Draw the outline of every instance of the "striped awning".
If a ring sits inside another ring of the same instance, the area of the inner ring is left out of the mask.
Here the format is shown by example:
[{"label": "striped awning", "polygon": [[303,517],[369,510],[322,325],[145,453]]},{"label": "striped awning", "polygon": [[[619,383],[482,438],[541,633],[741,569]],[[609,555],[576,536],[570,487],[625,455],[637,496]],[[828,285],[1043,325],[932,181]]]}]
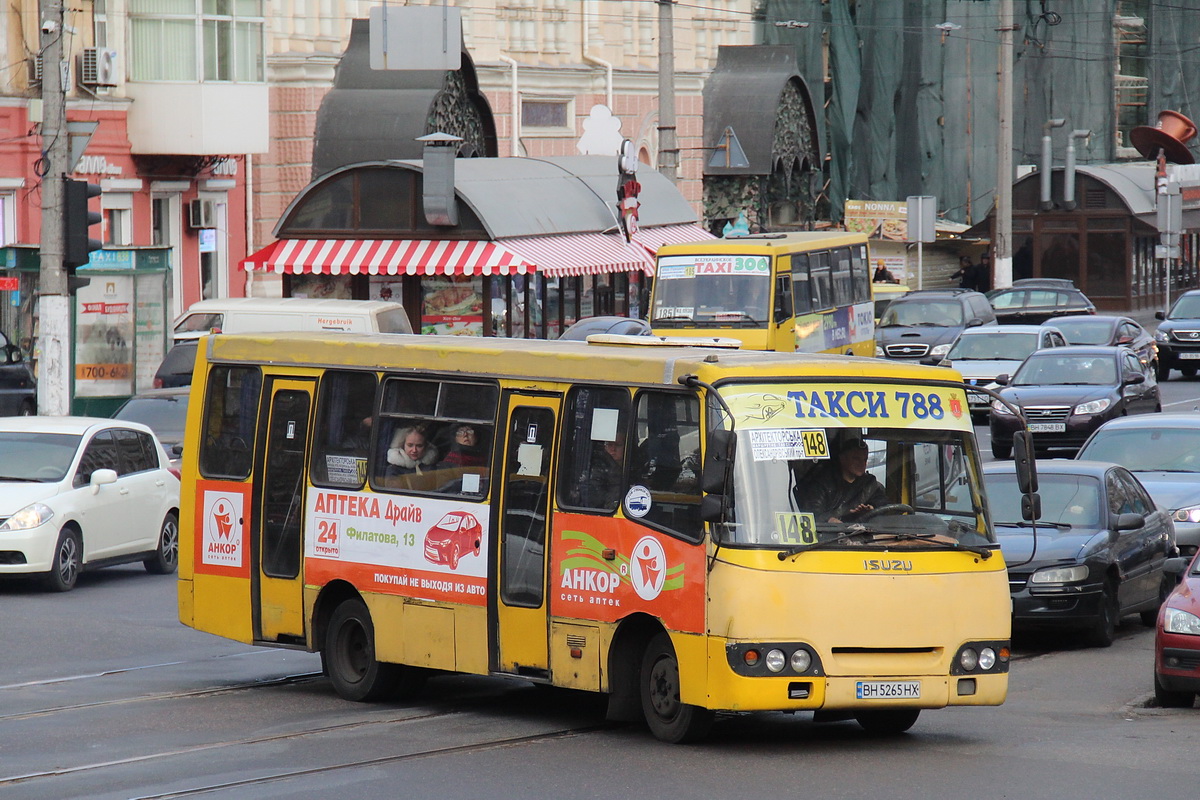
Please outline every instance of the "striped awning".
[{"label": "striped awning", "polygon": [[654,265],[643,247],[635,243],[627,243],[621,233],[585,233],[581,234],[513,238],[500,240],[503,245],[537,266],[538,271],[550,277],[640,271],[652,274]]},{"label": "striped awning", "polygon": [[535,263],[496,242],[476,240],[363,240],[341,239],[284,239],[271,244],[240,262],[241,268],[249,271],[301,273],[337,275],[341,274],[436,275],[452,274],[471,275],[475,274],[492,275],[524,274],[536,270]]},{"label": "striped awning", "polygon": [[665,244],[678,244],[718,238],[700,226],[692,224],[682,224],[647,228],[641,228],[634,232],[634,240],[648,250],[652,256],[656,254],[658,249]]}]

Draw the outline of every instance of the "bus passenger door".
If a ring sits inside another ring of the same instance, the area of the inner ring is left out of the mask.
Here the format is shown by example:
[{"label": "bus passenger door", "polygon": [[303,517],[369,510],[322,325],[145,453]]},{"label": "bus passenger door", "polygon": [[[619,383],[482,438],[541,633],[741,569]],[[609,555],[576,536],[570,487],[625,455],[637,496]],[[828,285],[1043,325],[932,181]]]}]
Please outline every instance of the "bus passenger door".
[{"label": "bus passenger door", "polygon": [[534,677],[548,677],[548,614],[546,584],[548,534],[550,530],[551,467],[557,416],[561,405],[561,397],[508,393],[505,407],[507,419],[498,526],[499,533],[498,592],[496,599],[495,654],[497,671]]},{"label": "bus passenger door", "polygon": [[266,394],[269,400],[265,419],[260,419],[258,447],[262,453],[262,474],[255,480],[259,490],[256,499],[257,511],[252,516],[252,580],[255,640],[302,644],[305,636],[302,569],[303,527],[309,423],[314,385],[311,380],[275,379],[269,382]]}]

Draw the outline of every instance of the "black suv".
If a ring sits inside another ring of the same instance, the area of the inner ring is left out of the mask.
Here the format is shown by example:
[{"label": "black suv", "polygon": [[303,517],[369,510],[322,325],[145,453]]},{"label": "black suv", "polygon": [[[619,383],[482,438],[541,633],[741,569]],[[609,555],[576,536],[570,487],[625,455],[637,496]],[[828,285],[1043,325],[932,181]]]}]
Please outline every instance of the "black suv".
[{"label": "black suv", "polygon": [[876,328],[876,355],[893,359],[912,360],[927,364],[937,364],[944,357],[959,334],[966,328],[996,323],[996,316],[986,297],[982,293],[965,289],[931,289],[914,291],[892,301],[885,311]]},{"label": "black suv", "polygon": [[998,322],[1002,324],[1026,324],[1039,325],[1054,317],[1096,313],[1096,306],[1068,279],[1030,278],[1014,281],[1011,288],[995,289],[988,292],[987,297],[994,309]]},{"label": "black suv", "polygon": [[11,342],[4,334],[0,332],[0,416],[28,416],[36,413],[36,382],[28,363],[24,359],[19,347]]},{"label": "black suv", "polygon": [[1157,379],[1166,382],[1172,369],[1177,369],[1186,377],[1194,377],[1200,367],[1200,290],[1191,290],[1180,295],[1166,314],[1161,311],[1156,312],[1155,317],[1161,321],[1154,335],[1158,350]]}]

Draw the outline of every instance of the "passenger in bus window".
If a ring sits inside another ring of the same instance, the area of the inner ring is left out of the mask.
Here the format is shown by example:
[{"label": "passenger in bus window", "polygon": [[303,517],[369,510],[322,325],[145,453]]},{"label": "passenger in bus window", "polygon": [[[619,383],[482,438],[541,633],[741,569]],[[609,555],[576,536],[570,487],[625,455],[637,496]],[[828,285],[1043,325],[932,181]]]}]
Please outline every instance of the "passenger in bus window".
[{"label": "passenger in bus window", "polygon": [[437,463],[437,450],[429,444],[428,439],[423,429],[417,426],[399,428],[393,436],[387,455],[389,467],[387,473],[391,475],[403,475],[424,472]]},{"label": "passenger in bus window", "polygon": [[477,429],[473,424],[461,423],[454,426],[453,431],[453,440],[445,457],[439,468],[471,467],[482,466],[486,464],[486,450]]},{"label": "passenger in bus window", "polygon": [[866,471],[868,451],[867,444],[855,434],[840,439],[835,448],[836,455],[802,484],[798,484],[795,490],[797,504],[800,510],[813,513],[817,521],[839,523],[852,521],[866,512],[890,504],[884,488],[875,477]]},{"label": "passenger in bus window", "polygon": [[624,490],[624,464],[626,437],[624,431],[618,431],[612,441],[593,442],[593,452],[588,470],[582,475],[576,492],[578,504],[584,507],[613,511],[618,504]]}]

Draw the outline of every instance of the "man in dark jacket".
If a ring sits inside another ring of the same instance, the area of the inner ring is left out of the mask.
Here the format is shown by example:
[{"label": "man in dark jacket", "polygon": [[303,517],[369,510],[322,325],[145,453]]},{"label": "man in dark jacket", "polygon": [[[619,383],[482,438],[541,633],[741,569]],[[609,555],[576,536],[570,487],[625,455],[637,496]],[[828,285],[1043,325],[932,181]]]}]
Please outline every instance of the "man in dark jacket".
[{"label": "man in dark jacket", "polygon": [[852,521],[866,512],[890,504],[884,488],[874,476],[866,472],[868,448],[865,442],[855,434],[839,440],[835,457],[812,478],[795,488],[798,509],[813,513],[817,523],[829,522],[839,523]]}]

